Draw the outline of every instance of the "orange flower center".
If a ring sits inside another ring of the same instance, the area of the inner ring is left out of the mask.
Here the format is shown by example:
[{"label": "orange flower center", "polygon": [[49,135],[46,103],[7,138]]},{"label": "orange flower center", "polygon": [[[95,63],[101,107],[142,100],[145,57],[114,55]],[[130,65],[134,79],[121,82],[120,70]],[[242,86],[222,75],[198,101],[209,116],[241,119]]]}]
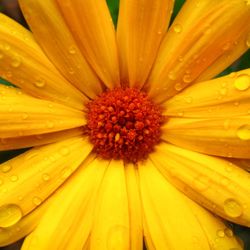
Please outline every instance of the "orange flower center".
[{"label": "orange flower center", "polygon": [[127,162],[135,162],[145,159],[159,141],[160,139],[160,129],[163,119],[159,107],[150,100],[145,93],[133,88],[118,88],[103,93],[96,99],[88,103],[87,107],[89,111],[87,116],[88,120],[87,127],[90,140],[94,145],[94,149],[97,154],[107,159],[121,159]]}]

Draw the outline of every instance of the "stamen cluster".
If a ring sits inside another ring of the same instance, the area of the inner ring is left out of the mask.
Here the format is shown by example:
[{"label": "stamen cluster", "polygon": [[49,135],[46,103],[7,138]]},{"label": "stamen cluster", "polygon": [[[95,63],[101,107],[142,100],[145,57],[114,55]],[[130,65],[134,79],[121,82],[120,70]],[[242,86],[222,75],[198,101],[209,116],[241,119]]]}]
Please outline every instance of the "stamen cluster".
[{"label": "stamen cluster", "polygon": [[95,152],[102,157],[108,159],[122,159],[126,162],[136,162],[146,158],[151,151],[152,153],[154,145],[159,142],[160,136],[160,128],[162,121],[162,116],[159,107],[150,101],[146,94],[134,88],[118,88],[103,93],[93,101],[89,102],[87,106],[89,110],[87,118],[88,118],[88,124],[87,124],[90,140],[94,145]]}]

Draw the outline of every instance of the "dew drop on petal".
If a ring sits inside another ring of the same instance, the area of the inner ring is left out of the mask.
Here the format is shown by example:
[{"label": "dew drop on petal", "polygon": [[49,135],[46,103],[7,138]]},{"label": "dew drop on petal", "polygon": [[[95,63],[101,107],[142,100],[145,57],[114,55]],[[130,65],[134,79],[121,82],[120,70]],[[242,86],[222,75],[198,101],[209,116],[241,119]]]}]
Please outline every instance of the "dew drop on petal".
[{"label": "dew drop on petal", "polygon": [[239,139],[240,138],[242,140],[250,140],[250,125],[244,125],[240,127],[239,127],[237,131],[237,135]]},{"label": "dew drop on petal", "polygon": [[217,232],[217,236],[221,238],[225,237],[225,233],[224,230],[218,230]]},{"label": "dew drop on petal", "polygon": [[225,212],[229,217],[236,218],[242,215],[243,211],[243,209],[241,205],[240,206],[239,202],[231,198],[226,200],[225,199],[224,206],[224,210]]},{"label": "dew drop on petal", "polygon": [[36,196],[34,197],[33,197],[32,201],[34,205],[39,206],[42,202],[41,198],[40,198]]},{"label": "dew drop on petal", "polygon": [[246,40],[246,44],[249,49],[250,47],[250,38],[249,38]]},{"label": "dew drop on petal", "polygon": [[9,227],[17,223],[22,217],[22,211],[20,207],[14,204],[8,204],[0,207],[0,227]]},{"label": "dew drop on petal", "polygon": [[185,83],[190,83],[192,81],[191,76],[187,74],[188,75],[184,75],[183,80]]},{"label": "dew drop on petal", "polygon": [[4,43],[4,48],[6,51],[10,50],[10,45],[6,43],[5,45]]},{"label": "dew drop on petal", "polygon": [[54,122],[50,121],[47,121],[46,124],[47,128],[51,128],[50,129],[54,127],[54,125],[55,127]]},{"label": "dew drop on petal", "polygon": [[182,30],[182,26],[179,24],[175,24],[173,27],[175,33],[180,33]]},{"label": "dew drop on petal", "polygon": [[192,104],[193,98],[191,97],[187,97],[186,100],[186,102],[190,104],[191,102]]},{"label": "dew drop on petal", "polygon": [[16,58],[11,62],[11,66],[14,68],[16,68],[20,67],[21,63],[21,59],[20,58]]},{"label": "dew drop on petal", "polygon": [[247,90],[250,86],[250,76],[245,74],[241,75],[240,75],[235,79],[234,83],[234,87],[238,90],[243,91]]},{"label": "dew drop on petal", "polygon": [[45,173],[42,175],[42,179],[45,181],[48,181],[50,178],[49,174]]},{"label": "dew drop on petal", "polygon": [[60,149],[60,154],[64,156],[68,155],[70,152],[69,148],[68,147],[64,147]]},{"label": "dew drop on petal", "polygon": [[176,91],[181,91],[183,88],[181,83],[176,83],[174,87]]},{"label": "dew drop on petal", "polygon": [[209,188],[210,184],[210,179],[208,177],[201,175],[194,179],[193,183],[194,187],[195,187],[200,191],[202,192],[203,191],[207,190]]},{"label": "dew drop on petal", "polygon": [[37,88],[43,88],[45,85],[45,81],[41,79],[40,80],[36,80],[34,84]]},{"label": "dew drop on petal", "polygon": [[11,181],[13,182],[17,182],[18,180],[19,179],[17,175],[12,175],[10,178]]},{"label": "dew drop on petal", "polygon": [[227,42],[222,46],[222,50],[226,51],[230,49],[231,45],[231,43],[229,42]]},{"label": "dew drop on petal", "polygon": [[76,53],[76,50],[74,46],[70,46],[68,50],[69,53],[73,55],[74,54]]},{"label": "dew drop on petal", "polygon": [[0,170],[4,173],[5,173],[9,172],[12,168],[10,164],[3,164],[0,166]]},{"label": "dew drop on petal", "polygon": [[176,80],[176,76],[174,72],[172,71],[171,70],[168,74],[168,78],[171,80]]},{"label": "dew drop on petal", "polygon": [[221,184],[224,186],[229,186],[230,182],[228,178],[224,177],[222,177],[221,180]]},{"label": "dew drop on petal", "polygon": [[65,168],[61,171],[61,179],[65,180],[66,179],[71,175],[73,171],[71,170],[73,169],[67,167]]},{"label": "dew drop on petal", "polygon": [[234,235],[232,230],[228,228],[227,227],[224,231],[226,236],[231,237],[235,236]]}]

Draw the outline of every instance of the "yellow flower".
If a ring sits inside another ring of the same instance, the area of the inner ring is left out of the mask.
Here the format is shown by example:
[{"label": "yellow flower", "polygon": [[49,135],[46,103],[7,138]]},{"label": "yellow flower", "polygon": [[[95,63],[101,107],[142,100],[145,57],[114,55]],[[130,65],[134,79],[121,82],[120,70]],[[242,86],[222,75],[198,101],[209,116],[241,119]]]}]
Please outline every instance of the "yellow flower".
[{"label": "yellow flower", "polygon": [[66,249],[72,250],[85,249],[127,249],[138,250],[143,248],[143,238],[148,249],[164,250],[168,249],[215,250],[243,249],[228,226],[224,224],[224,219],[250,227],[250,161],[250,69],[210,80],[243,54],[250,47],[250,6],[247,0],[188,0],[168,30],[174,0],[121,0],[117,31],[115,31],[105,0],[94,1],[90,0],[20,0],[21,7],[33,34],[2,14],[0,18],[0,75],[20,88],[0,86],[0,150],[34,147],[26,152],[0,165],[0,246],[8,245],[27,235],[22,248],[31,250]]}]

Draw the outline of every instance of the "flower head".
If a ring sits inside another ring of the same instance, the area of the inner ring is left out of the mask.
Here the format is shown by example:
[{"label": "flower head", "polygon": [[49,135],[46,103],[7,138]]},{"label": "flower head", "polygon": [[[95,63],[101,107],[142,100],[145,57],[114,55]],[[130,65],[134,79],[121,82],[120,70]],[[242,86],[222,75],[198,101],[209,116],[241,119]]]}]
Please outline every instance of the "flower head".
[{"label": "flower head", "polygon": [[168,29],[174,0],[121,0],[117,30],[115,30],[105,0],[64,0],[19,0],[21,7],[32,33],[5,16],[0,14],[0,76],[15,84],[18,88],[0,86],[0,150],[34,147],[24,153],[0,165],[0,246],[7,245],[26,236],[22,249],[36,250],[59,249],[143,249],[143,238],[148,249],[178,249],[206,250],[243,249],[230,228],[225,224],[224,219],[250,227],[250,176],[248,172],[250,164],[250,68],[224,77],[212,79],[246,51],[250,44],[250,4],[244,0],[187,0],[175,20]]}]

